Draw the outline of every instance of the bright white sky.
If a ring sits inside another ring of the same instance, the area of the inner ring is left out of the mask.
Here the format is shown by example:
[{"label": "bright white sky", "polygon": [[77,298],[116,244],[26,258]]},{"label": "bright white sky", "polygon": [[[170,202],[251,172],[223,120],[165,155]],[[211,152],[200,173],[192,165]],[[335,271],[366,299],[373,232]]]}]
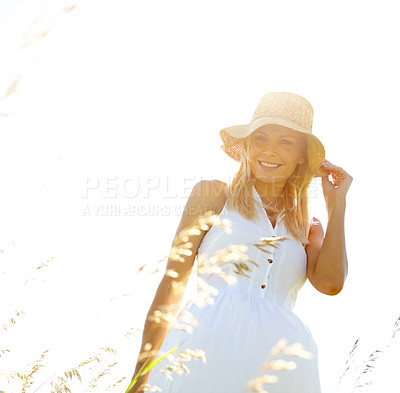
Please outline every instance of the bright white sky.
[{"label": "bright white sky", "polygon": [[[1,346],[13,351],[0,364],[4,371],[23,368],[49,347],[54,370],[78,362],[97,348],[117,342],[130,327],[141,328],[160,276],[139,280],[133,274],[140,265],[161,259],[167,254],[191,187],[200,179],[230,180],[239,166],[220,150],[219,130],[226,126],[248,123],[263,93],[270,91],[288,91],[302,95],[312,103],[315,113],[313,131],[325,144],[328,159],[351,174],[354,180],[347,197],[346,230],[349,273],[345,288],[337,297],[323,296],[307,283],[300,293],[296,312],[308,326],[318,344],[323,392],[335,392],[352,344],[361,337],[359,353],[360,363],[376,348],[383,348],[390,339],[399,310],[398,208],[398,113],[400,88],[398,46],[400,30],[394,1],[371,2],[271,1],[134,1],[123,0],[11,1],[0,2],[0,165],[2,169],[0,217],[0,313],[9,316],[16,307],[27,313],[14,328],[2,333]],[[320,180],[313,185],[312,212],[326,227],[327,219]],[[126,351],[118,374],[132,374],[138,338],[121,347]],[[394,350],[380,371],[381,380],[386,379],[386,392],[390,392]],[[53,257],[49,267],[33,281],[31,271]],[[8,387],[0,377],[0,390]],[[153,213],[156,206],[169,210]],[[140,205],[143,211],[132,211]]]}]

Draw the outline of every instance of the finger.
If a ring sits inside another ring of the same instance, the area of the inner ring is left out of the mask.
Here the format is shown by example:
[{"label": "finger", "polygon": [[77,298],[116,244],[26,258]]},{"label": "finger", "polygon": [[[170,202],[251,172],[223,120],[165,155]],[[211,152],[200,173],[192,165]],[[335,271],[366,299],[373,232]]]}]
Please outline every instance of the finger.
[{"label": "finger", "polygon": [[348,177],[349,175],[342,167],[336,166],[328,162],[329,163],[325,163],[324,161],[323,166],[333,174],[334,174],[337,176],[344,177]]},{"label": "finger", "polygon": [[323,163],[324,166],[328,168],[342,169],[343,171],[343,169],[337,166],[326,160],[324,160]]},{"label": "finger", "polygon": [[312,219],[312,223],[315,225],[321,224],[320,220],[318,218],[314,217]]},{"label": "finger", "polygon": [[345,173],[346,173],[344,169],[340,167],[333,164],[327,160],[324,160],[322,164],[328,168],[333,168],[331,169],[336,171],[334,172]]},{"label": "finger", "polygon": [[321,177],[321,185],[324,190],[327,190],[333,187],[334,187],[333,183],[330,181],[328,176],[323,176],[325,177]]},{"label": "finger", "polygon": [[333,180],[340,180],[340,181],[344,179],[342,178],[346,178],[345,177],[343,174],[335,172],[332,172],[332,176]]}]

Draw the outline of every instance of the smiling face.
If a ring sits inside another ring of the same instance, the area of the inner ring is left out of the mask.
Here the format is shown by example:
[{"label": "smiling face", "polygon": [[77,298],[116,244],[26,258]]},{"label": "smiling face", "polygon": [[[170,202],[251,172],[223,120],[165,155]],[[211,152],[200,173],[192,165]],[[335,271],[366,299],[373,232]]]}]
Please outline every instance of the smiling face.
[{"label": "smiling face", "polygon": [[250,142],[249,150],[250,156],[250,165],[251,171],[257,182],[268,183],[273,183],[277,186],[283,188],[287,180],[293,173],[297,165],[305,163],[307,159],[306,153],[307,149],[307,143],[305,135],[280,125],[266,125],[259,128],[249,136],[247,142]]}]

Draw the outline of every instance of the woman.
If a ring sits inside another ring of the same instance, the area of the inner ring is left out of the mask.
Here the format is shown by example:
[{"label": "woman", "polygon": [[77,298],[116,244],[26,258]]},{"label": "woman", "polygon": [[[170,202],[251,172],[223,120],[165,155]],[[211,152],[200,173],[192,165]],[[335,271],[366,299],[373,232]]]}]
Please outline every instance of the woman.
[{"label": "woman", "polygon": [[[138,375],[150,362],[178,345],[177,353],[187,349],[200,349],[205,351],[206,363],[193,358],[188,365],[191,374],[174,376],[172,381],[158,371],[166,359],[142,376],[129,392],[143,392],[143,383],[159,386],[165,393],[242,393],[259,390],[263,382],[270,383],[265,388],[270,393],[320,393],[317,348],[309,330],[293,312],[297,294],[307,278],[318,291],[328,295],[335,295],[341,291],[347,274],[347,261],[344,232],[345,198],[353,178],[343,169],[325,160],[324,146],[312,132],[313,109],[310,103],[302,97],[291,93],[267,93],[262,97],[250,124],[226,128],[220,131],[225,153],[242,164],[230,185],[217,181],[202,181],[196,184],[187,202],[173,245],[177,245],[180,231],[191,226],[199,216],[210,210],[221,218],[227,218],[231,223],[231,233],[226,233],[222,227],[215,225],[200,235],[194,234],[187,239],[192,243],[190,255],[183,255],[181,261],[168,259],[167,272],[177,272],[163,276],[145,324],[141,350],[134,375]],[[230,285],[216,273],[206,282],[219,290],[212,305],[203,308],[191,303],[189,310],[198,322],[191,334],[179,329],[170,329],[171,323],[154,319],[154,312],[167,305],[174,316],[178,312],[183,295],[182,291],[173,291],[177,284],[185,286],[190,276],[196,255],[208,258],[222,249],[235,244],[248,244],[246,252],[252,269],[238,263],[224,264],[224,273],[236,273],[236,282]],[[322,176],[322,186],[328,214],[328,222],[325,236],[320,220],[310,218],[308,190],[312,177]],[[283,338],[292,350],[295,343],[300,344],[303,351],[295,356],[281,347],[277,357],[287,361],[282,368],[278,363],[269,363],[269,370],[263,369],[263,364],[274,359],[272,351]],[[256,242],[265,237],[276,239],[276,243],[270,242],[264,250]],[[266,374],[277,376],[261,379]],[[238,266],[243,267],[242,275]]]}]

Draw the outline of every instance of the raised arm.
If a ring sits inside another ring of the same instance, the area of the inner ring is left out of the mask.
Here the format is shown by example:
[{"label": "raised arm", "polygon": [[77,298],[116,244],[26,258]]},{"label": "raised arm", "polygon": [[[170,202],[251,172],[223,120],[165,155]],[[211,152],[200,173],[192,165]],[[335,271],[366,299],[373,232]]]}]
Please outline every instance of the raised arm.
[{"label": "raised arm", "polygon": [[[168,307],[174,318],[179,310],[187,283],[190,277],[199,246],[206,232],[199,235],[189,236],[189,240],[192,244],[192,255],[183,255],[184,262],[168,259],[166,271],[159,285],[153,301],[147,315],[144,327],[140,351],[133,378],[141,372],[152,362],[156,359],[160,348],[167,334],[171,327],[171,323],[162,320],[158,324],[148,319],[153,315],[156,310],[161,310],[165,307]],[[219,214],[224,203],[225,197],[224,192],[225,184],[216,180],[210,181],[204,180],[197,183],[194,187],[188,199],[172,244],[172,248],[182,244],[179,240],[179,234],[182,230],[193,226],[198,217],[211,209],[215,214]],[[150,374],[146,372],[131,389],[128,393],[143,393],[142,385],[147,383]],[[177,285],[181,286],[182,290],[178,292],[172,289]],[[166,273],[172,270],[178,274],[172,276]],[[146,355],[151,347],[152,352],[150,356]]]},{"label": "raised arm", "polygon": [[314,220],[310,229],[309,239],[310,243],[306,246],[306,250],[308,259],[307,270],[307,277],[315,288],[324,294],[335,295],[339,293],[342,289],[347,275],[348,265],[345,241],[344,222],[346,203],[345,197],[353,179],[347,172],[325,160],[322,166],[331,172],[333,182],[330,182],[328,176],[322,177],[322,184],[328,215],[328,220],[325,238],[324,236],[321,224],[318,220]]}]

